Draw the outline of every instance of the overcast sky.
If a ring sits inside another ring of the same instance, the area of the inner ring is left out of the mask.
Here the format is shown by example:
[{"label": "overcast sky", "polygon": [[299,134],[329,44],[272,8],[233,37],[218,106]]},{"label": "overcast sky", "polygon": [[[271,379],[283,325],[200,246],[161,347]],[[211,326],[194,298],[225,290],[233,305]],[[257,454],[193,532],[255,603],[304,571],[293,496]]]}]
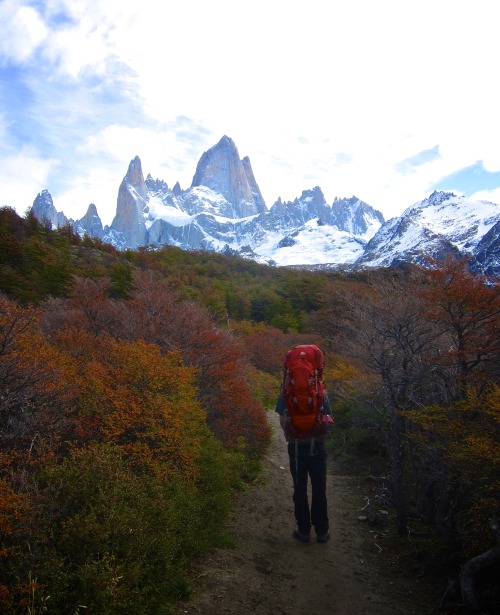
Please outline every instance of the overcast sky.
[{"label": "overcast sky", "polygon": [[280,197],[288,201],[319,185],[328,201],[354,195],[383,212],[387,219],[440,188],[500,203],[500,100],[498,80],[500,41],[497,0],[187,0],[0,0],[0,205],[10,205],[23,215],[41,189],[48,189],[58,210],[75,219],[83,216],[90,202],[95,203],[104,223],[110,224],[115,213],[118,188],[133,157],[140,156],[144,173],[188,189],[201,155],[226,135],[234,140],[241,158],[248,156],[268,208]]}]

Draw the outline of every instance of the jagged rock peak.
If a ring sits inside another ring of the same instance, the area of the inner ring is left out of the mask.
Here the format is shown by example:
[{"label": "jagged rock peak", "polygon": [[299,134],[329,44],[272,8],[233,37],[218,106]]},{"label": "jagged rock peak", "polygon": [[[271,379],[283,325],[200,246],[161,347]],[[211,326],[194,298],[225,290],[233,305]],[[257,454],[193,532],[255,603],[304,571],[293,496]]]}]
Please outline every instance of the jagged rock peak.
[{"label": "jagged rock peak", "polygon": [[303,191],[300,198],[296,198],[292,201],[284,202],[279,198],[270,209],[272,216],[280,220],[279,225],[285,224],[287,226],[304,224],[308,221],[317,218],[324,222],[329,220],[330,214],[330,209],[326,202],[323,191],[317,186],[312,189]]},{"label": "jagged rock peak", "polygon": [[33,203],[33,205],[37,204],[38,205],[48,205],[53,206],[53,201],[52,197],[50,193],[47,189],[43,189],[40,193],[38,193]]},{"label": "jagged rock peak", "polygon": [[32,211],[36,218],[41,221],[47,221],[54,225],[57,219],[57,212],[54,205],[52,197],[48,190],[45,189],[38,193],[33,202]]},{"label": "jagged rock peak", "polygon": [[143,212],[148,203],[149,198],[147,187],[144,180],[140,158],[137,155],[130,163],[126,174],[119,188],[117,202],[117,207],[116,214],[111,225],[111,231],[123,234],[125,245],[135,248],[147,244],[147,232],[144,220]]},{"label": "jagged rock peak", "polygon": [[156,179],[152,178],[151,174],[148,174],[145,180],[145,184],[150,192],[167,192],[169,189],[167,184],[164,180]]},{"label": "jagged rock peak", "polygon": [[304,190],[299,200],[302,201],[312,201],[316,204],[321,205],[325,204],[326,202],[323,192],[319,186],[315,186],[314,188],[308,190]]},{"label": "jagged rock peak", "polygon": [[382,213],[357,197],[353,195],[352,197],[346,198],[348,197],[341,198],[335,197],[334,201],[332,205],[332,210],[337,212],[348,211],[352,214],[361,211],[365,213],[369,213],[371,215],[381,223],[384,223],[384,217]]},{"label": "jagged rock peak", "polygon": [[337,204],[338,203],[344,204],[352,206],[356,206],[359,203],[363,203],[359,198],[353,195],[352,197],[347,197],[339,198],[341,197],[336,197],[335,196],[333,205]]},{"label": "jagged rock peak", "polygon": [[463,198],[458,196],[454,192],[441,191],[435,190],[426,198],[410,206],[403,212],[402,217],[415,215],[419,212],[429,207],[437,207],[444,204],[448,201],[452,200],[459,200]]},{"label": "jagged rock peak", "polygon": [[256,206],[259,212],[263,212],[267,210],[267,207],[265,203],[259,188],[256,181],[250,161],[249,157],[245,156],[241,161],[247,178],[248,183],[253,195]]},{"label": "jagged rock peak", "polygon": [[90,203],[88,207],[87,211],[85,215],[88,216],[98,216],[98,213],[96,205],[94,203]]},{"label": "jagged rock peak", "polygon": [[355,196],[340,199],[336,197],[332,205],[331,216],[331,222],[341,230],[351,233],[356,236],[363,235],[371,228],[374,233],[385,221],[383,214]]},{"label": "jagged rock peak", "polygon": [[298,208],[301,209],[312,209],[325,206],[326,202],[324,195],[320,187],[316,185],[313,189],[303,190],[301,196],[296,198],[292,201],[283,202],[280,196],[272,207],[273,210],[292,209]]},{"label": "jagged rock peak", "polygon": [[89,204],[86,214],[76,223],[77,229],[81,227],[82,231],[92,237],[97,237],[101,238],[103,234],[103,226],[100,218],[95,203]]},{"label": "jagged rock peak", "polygon": [[123,180],[119,190],[126,187],[128,185],[134,188],[142,199],[147,200],[147,188],[143,174],[141,161],[138,155],[130,162],[126,175]]},{"label": "jagged rock peak", "polygon": [[137,183],[140,179],[144,180],[143,176],[141,160],[140,160],[139,156],[135,156],[133,160],[130,162],[126,176],[131,184]]},{"label": "jagged rock peak", "polygon": [[254,177],[248,156],[244,162],[240,160],[237,148],[233,141],[228,136],[223,136],[217,144],[202,154],[192,181],[191,188],[204,186],[223,196],[233,208],[233,218],[240,218],[254,215],[266,210],[266,206]]},{"label": "jagged rock peak", "polygon": [[44,190],[38,194],[33,203],[32,212],[39,221],[50,223],[54,229],[55,228],[62,226],[68,222],[66,216],[61,212],[57,212],[51,195],[47,189]]},{"label": "jagged rock peak", "polygon": [[428,197],[427,202],[432,205],[438,205],[452,198],[456,198],[457,194],[456,196],[453,192],[438,191],[436,190]]}]

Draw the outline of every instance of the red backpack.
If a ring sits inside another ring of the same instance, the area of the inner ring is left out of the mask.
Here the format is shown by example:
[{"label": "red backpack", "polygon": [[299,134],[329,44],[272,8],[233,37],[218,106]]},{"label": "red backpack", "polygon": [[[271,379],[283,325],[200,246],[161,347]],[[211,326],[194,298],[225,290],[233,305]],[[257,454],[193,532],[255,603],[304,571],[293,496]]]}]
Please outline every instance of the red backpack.
[{"label": "red backpack", "polygon": [[301,439],[314,438],[324,435],[328,428],[328,422],[324,407],[324,385],[322,381],[322,377],[324,366],[324,353],[317,345],[300,345],[287,352],[284,363],[284,373],[282,391],[286,411],[285,432],[291,439]]}]

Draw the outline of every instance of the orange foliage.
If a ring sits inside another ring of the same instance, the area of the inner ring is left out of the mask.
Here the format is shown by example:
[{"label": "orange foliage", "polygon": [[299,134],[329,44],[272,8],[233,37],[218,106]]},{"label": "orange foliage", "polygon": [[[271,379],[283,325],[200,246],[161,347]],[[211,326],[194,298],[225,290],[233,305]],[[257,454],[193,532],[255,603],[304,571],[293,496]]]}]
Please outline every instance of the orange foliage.
[{"label": "orange foliage", "polygon": [[162,354],[158,346],[142,341],[133,343],[117,340],[105,334],[96,337],[89,333],[66,329],[58,334],[57,339],[61,349],[80,356],[75,381],[78,387],[78,408],[75,420],[75,435],[121,445],[137,462],[137,467],[145,466],[154,471],[167,468],[188,477],[193,477],[194,464],[205,419],[205,415],[196,399],[193,370],[184,366],[179,352]]},{"label": "orange foliage", "polygon": [[379,382],[378,377],[364,369],[353,361],[349,362],[333,354],[328,360],[328,364],[323,373],[323,379],[331,399],[340,400],[348,400],[354,397],[362,390],[367,392],[373,389]]},{"label": "orange foliage", "polygon": [[71,364],[50,345],[39,330],[39,312],[32,308],[21,308],[9,300],[0,297],[0,389],[1,393],[0,406],[0,447],[4,450],[14,449],[18,451],[29,450],[32,455],[40,453],[59,437],[64,424],[64,408],[73,396],[72,382],[68,375],[71,371]]},{"label": "orange foliage", "polygon": [[180,351],[186,364],[195,368],[196,380],[200,399],[207,413],[207,423],[221,441],[227,446],[234,446],[238,437],[243,437],[250,449],[262,450],[269,441],[265,411],[260,403],[254,399],[245,378],[244,350],[231,330],[216,327],[208,312],[194,303],[180,303],[177,295],[167,285],[136,276],[134,280],[135,290],[130,301],[125,303],[129,314],[122,319],[128,323],[135,323],[134,336],[156,343],[163,349],[176,349]]},{"label": "orange foliage", "polygon": [[[489,370],[490,364],[495,365],[500,354],[500,293],[497,285],[489,283],[481,276],[470,272],[467,267],[467,261],[450,259],[438,267],[425,273],[431,285],[419,294],[424,298],[427,308],[425,318],[438,324],[441,331],[449,335],[453,343],[449,350],[434,358],[436,362],[456,365],[463,392],[471,381],[472,375],[477,372]],[[476,380],[483,379],[476,375]]]},{"label": "orange foliage", "polygon": [[[68,301],[51,302],[44,322],[47,329],[55,331],[71,327],[73,338],[67,348],[72,358],[87,354],[86,342],[83,338],[77,343],[73,344],[83,330],[101,335],[105,332],[117,339],[127,340],[132,343],[141,340],[160,348],[160,354],[178,351],[185,365],[193,368],[196,380],[197,396],[206,412],[208,425],[226,446],[233,446],[237,437],[243,437],[249,449],[263,450],[269,441],[265,411],[260,402],[255,401],[246,382],[244,349],[231,329],[217,327],[207,310],[193,303],[181,301],[180,296],[165,281],[152,279],[151,276],[136,272],[133,278],[133,289],[128,300],[112,301],[106,297],[106,285],[104,281],[77,280],[76,287]],[[92,411],[79,415],[81,433],[93,429],[93,422],[89,421]],[[101,391],[95,391],[95,400],[89,400],[89,407],[99,402]],[[126,412],[137,412],[131,404]]]},{"label": "orange foliage", "polygon": [[[30,509],[30,505],[29,501],[26,497],[15,492],[6,477],[0,477],[0,535],[5,537],[11,534],[15,525],[26,518]],[[0,545],[0,557],[5,556],[6,552],[5,545]],[[4,464],[5,460],[4,456],[0,456],[0,463],[2,467],[9,467]]]}]

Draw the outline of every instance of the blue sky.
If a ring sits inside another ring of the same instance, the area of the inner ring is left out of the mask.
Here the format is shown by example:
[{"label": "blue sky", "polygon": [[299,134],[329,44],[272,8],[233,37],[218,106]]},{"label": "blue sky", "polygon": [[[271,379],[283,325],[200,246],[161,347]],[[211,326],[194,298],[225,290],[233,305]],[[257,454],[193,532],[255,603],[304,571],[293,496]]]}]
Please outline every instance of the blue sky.
[{"label": "blue sky", "polygon": [[0,205],[10,205],[23,214],[41,190],[49,189],[57,209],[76,219],[83,216],[90,202],[95,203],[104,223],[112,222],[119,185],[133,157],[140,156],[144,173],[189,188],[200,155],[227,134],[234,140],[241,157],[249,156],[258,183],[269,208],[277,199],[291,200],[318,184],[331,204],[335,197],[357,196],[382,211],[388,219],[438,188],[500,203],[500,105],[496,74],[500,53],[495,0],[340,0],[330,3],[319,0],[254,0],[251,4],[235,0],[143,0],[139,3],[126,0],[0,0]]}]

